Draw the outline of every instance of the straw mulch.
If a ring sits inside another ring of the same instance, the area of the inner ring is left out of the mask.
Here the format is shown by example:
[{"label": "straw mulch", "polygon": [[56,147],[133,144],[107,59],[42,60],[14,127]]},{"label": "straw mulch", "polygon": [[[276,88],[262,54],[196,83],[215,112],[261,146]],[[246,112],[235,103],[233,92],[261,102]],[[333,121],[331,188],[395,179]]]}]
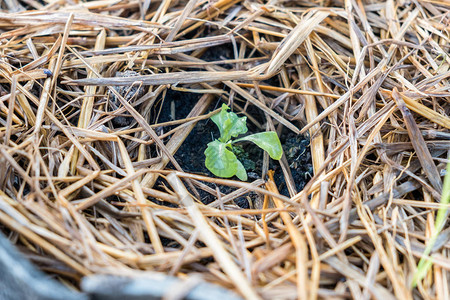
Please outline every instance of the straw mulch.
[{"label": "straw mulch", "polygon": [[[163,272],[183,278],[198,272],[204,279],[233,290],[248,299],[313,299],[317,298],[400,299],[447,297],[450,289],[450,230],[443,230],[433,250],[433,267],[415,289],[410,286],[413,274],[434,227],[450,145],[449,2],[436,0],[410,1],[268,1],[212,0],[146,1],[130,0],[68,1],[7,0],[0,3],[0,229],[34,261],[68,285],[76,287],[81,277],[95,273],[134,274],[143,270]],[[216,178],[199,173],[185,172],[174,156],[198,121],[210,118],[219,102],[232,103],[234,112],[245,113],[251,106],[265,116],[263,124],[247,114],[261,130],[310,135],[314,175],[303,190],[297,191],[285,157],[278,163],[291,197],[281,195],[265,162],[261,178],[251,182]],[[154,118],[155,108],[171,89],[192,94],[199,99],[187,118],[163,123]],[[240,209],[232,200],[250,192],[259,195],[251,209]],[[230,57],[206,62],[204,54],[225,47],[232,49]],[[201,190],[214,196],[215,201],[204,205],[198,198]],[[118,117],[133,119],[124,126],[112,125]],[[232,186],[234,191],[226,194],[214,187]]]}]

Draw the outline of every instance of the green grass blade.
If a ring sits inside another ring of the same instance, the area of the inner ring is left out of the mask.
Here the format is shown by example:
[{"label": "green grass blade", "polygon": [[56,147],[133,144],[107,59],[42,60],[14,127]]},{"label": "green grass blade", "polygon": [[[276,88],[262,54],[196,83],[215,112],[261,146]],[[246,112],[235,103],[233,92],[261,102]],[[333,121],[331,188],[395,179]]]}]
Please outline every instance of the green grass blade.
[{"label": "green grass blade", "polygon": [[416,271],[413,277],[412,283],[412,287],[416,287],[417,283],[425,277],[428,271],[431,267],[433,263],[432,259],[429,255],[436,242],[436,241],[446,222],[448,215],[448,208],[447,204],[450,203],[450,163],[448,163],[444,183],[441,199],[441,204],[439,209],[437,215],[435,223],[435,230],[431,238],[428,243],[424,252],[420,260]]}]

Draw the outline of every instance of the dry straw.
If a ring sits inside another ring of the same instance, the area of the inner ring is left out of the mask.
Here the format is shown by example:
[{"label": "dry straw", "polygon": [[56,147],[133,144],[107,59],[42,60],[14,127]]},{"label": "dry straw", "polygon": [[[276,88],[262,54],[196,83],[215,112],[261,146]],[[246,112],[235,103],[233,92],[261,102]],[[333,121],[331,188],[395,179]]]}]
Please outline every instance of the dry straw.
[{"label": "dry straw", "polygon": [[[439,205],[450,148],[450,101],[449,1],[325,1],[244,1],[240,0],[120,1],[6,1],[0,1],[0,230],[43,269],[78,287],[80,277],[94,273],[131,274],[144,270],[163,272],[180,277],[200,272],[204,280],[229,288],[249,299],[314,299],[318,298],[393,299],[448,299],[450,276],[450,232],[448,228],[448,205]],[[282,137],[305,133],[310,139],[313,173],[305,188],[298,191],[299,178],[292,175],[287,156],[274,164],[279,181],[275,181],[266,156],[259,178],[249,182],[214,178],[205,173],[185,171],[192,168],[177,161],[177,152],[188,140],[197,123],[210,117],[221,100],[232,105],[234,110],[246,116],[254,128],[274,130]],[[171,109],[172,121],[160,122],[161,101],[188,101],[169,98],[174,91],[198,100],[184,119]],[[242,210],[233,200],[252,196],[251,207]],[[423,254],[428,266],[417,275],[417,265]],[[440,208],[439,228],[435,228],[436,209]],[[213,201],[207,205],[201,201],[205,194]],[[289,194],[279,194],[284,184]]]}]

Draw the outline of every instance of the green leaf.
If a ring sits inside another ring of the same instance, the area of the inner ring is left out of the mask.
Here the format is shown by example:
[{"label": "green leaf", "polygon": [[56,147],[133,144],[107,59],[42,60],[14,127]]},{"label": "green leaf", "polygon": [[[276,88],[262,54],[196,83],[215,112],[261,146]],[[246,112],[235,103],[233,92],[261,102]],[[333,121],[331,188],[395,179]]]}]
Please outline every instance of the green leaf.
[{"label": "green leaf", "polygon": [[233,141],[233,143],[241,141],[251,141],[264,150],[268,152],[271,158],[277,160],[281,159],[283,151],[280,141],[276,133],[271,131],[272,132],[267,132],[259,133],[244,137]]},{"label": "green leaf", "polygon": [[224,143],[227,143],[231,137],[236,137],[240,134],[245,134],[248,130],[246,124],[246,117],[241,117],[239,118],[236,114],[232,112],[228,112],[229,108],[226,104],[222,104],[222,108],[220,112],[212,116],[211,119],[218,127],[221,135],[219,140]]},{"label": "green leaf", "polygon": [[227,149],[227,144],[221,142],[217,140],[213,140],[215,141],[208,143],[208,146],[204,153],[206,157],[205,165],[215,176],[227,178],[234,176],[238,170],[238,161],[235,155],[231,151]]},{"label": "green leaf", "polygon": [[436,243],[441,232],[444,228],[448,218],[448,205],[450,202],[450,161],[447,165],[446,173],[444,181],[440,204],[437,214],[435,222],[435,228],[431,238],[427,241],[425,250],[422,254],[422,256],[419,262],[416,270],[413,276],[411,286],[414,288],[427,274],[434,262],[433,258],[430,255]]},{"label": "green leaf", "polygon": [[243,181],[247,181],[248,177],[247,178],[247,173],[242,163],[238,160],[237,161],[237,171],[236,175],[239,179]]}]

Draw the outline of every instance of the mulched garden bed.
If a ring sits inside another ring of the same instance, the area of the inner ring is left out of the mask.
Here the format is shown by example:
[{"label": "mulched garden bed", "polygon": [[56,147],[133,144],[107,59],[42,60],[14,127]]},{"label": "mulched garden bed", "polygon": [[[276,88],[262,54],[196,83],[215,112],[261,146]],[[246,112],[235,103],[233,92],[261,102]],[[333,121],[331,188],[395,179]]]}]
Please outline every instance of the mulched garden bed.
[{"label": "mulched garden bed", "polygon": [[[318,298],[393,299],[445,298],[450,288],[450,232],[447,219],[449,182],[444,181],[450,146],[450,106],[449,3],[445,1],[271,1],[211,0],[169,1],[108,0],[92,1],[7,0],[0,2],[0,230],[35,264],[67,286],[79,290],[81,278],[93,274],[132,275],[152,270],[185,279],[197,275],[204,281],[220,285],[248,299],[314,299]],[[205,148],[220,133],[210,117],[219,111],[222,103],[228,104],[238,116],[247,116],[248,134],[275,130],[283,145],[284,155],[278,162],[252,144],[243,144],[238,156],[248,170],[248,180],[215,177],[205,166]],[[431,256],[432,263],[428,269],[418,260]]]}]

